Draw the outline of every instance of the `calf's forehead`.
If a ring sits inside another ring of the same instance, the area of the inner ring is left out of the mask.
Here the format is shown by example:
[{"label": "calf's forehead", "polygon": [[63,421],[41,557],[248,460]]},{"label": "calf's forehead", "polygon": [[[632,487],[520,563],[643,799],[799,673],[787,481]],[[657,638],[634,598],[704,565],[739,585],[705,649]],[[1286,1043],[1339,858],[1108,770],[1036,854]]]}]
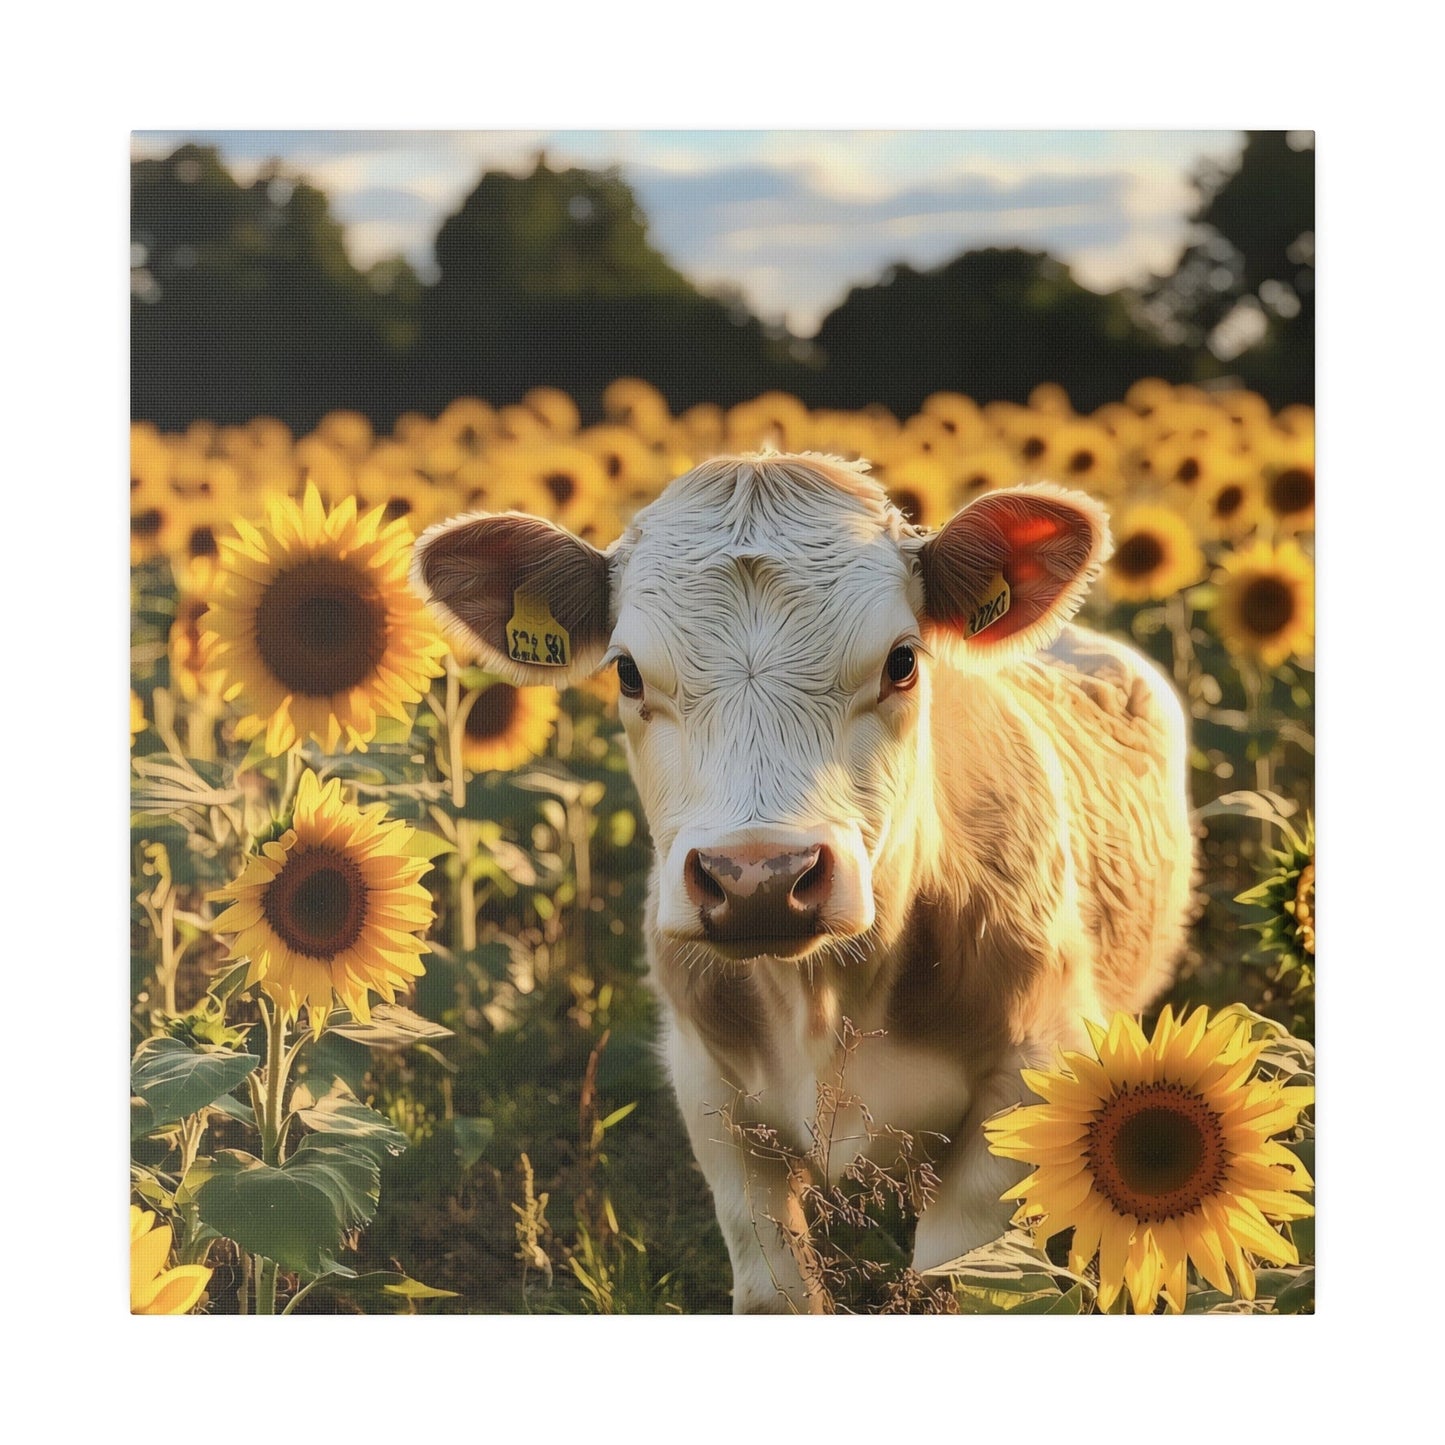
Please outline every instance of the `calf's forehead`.
[{"label": "calf's forehead", "polygon": [[720,669],[725,675],[741,664],[752,677],[775,671],[807,690],[836,688],[842,674],[907,628],[916,610],[918,582],[899,544],[909,529],[875,482],[857,470],[780,461],[713,463],[681,479],[637,517],[615,556],[617,641],[650,653],[681,681],[699,685]]}]

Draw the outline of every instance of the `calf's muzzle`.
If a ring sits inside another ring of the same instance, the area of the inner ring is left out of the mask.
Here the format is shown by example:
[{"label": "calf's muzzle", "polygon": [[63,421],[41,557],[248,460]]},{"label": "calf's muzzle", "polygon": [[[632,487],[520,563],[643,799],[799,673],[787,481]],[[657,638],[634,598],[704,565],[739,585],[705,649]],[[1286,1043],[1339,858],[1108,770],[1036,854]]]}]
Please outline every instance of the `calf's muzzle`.
[{"label": "calf's muzzle", "polygon": [[683,880],[688,899],[695,906],[705,937],[722,951],[741,957],[764,954],[787,958],[806,952],[827,930],[822,916],[832,893],[835,869],[834,855],[825,843],[794,847],[742,845],[714,851],[692,847],[684,858]]}]

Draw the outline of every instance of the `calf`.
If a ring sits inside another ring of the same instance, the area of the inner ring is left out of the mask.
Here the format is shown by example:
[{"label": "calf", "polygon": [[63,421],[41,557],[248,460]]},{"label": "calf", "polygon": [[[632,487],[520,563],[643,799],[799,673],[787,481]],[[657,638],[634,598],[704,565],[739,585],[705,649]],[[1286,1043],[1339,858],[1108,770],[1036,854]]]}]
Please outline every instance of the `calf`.
[{"label": "calf", "polygon": [[716,1115],[737,1104],[805,1152],[821,1087],[838,1085],[846,1018],[857,1032],[827,1165],[835,1178],[861,1152],[883,1149],[881,1125],[935,1141],[940,1186],[918,1220],[914,1264],[928,1269],[998,1236],[1008,1221],[1001,1194],[1021,1171],[986,1151],[981,1121],[1026,1096],[1019,1068],[1051,1064],[1056,1046],[1084,1047],[1083,1021],[1145,1008],[1168,981],[1185,927],[1192,861],[1184,722],[1178,701],[1150,664],[1126,647],[1068,624],[1110,548],[1104,511],[1088,497],[1042,485],[983,495],[932,534],[908,525],[864,466],[811,455],[711,459],[677,480],[604,553],[547,522],[518,515],[460,517],[429,529],[417,543],[412,580],[445,626],[516,684],[565,683],[615,662],[629,757],[656,849],[645,927],[653,980],[662,1003],[664,1057],[730,1253],[738,1313],[816,1307],[781,1232],[764,1221],[792,1214],[786,1166],[738,1146]]}]

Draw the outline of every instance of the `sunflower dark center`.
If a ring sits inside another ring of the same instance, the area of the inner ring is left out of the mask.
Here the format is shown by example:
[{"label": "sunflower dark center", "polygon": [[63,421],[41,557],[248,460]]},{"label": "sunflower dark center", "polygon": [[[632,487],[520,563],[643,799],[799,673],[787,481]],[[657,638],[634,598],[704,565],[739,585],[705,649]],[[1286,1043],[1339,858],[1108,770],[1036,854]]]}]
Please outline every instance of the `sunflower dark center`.
[{"label": "sunflower dark center", "polygon": [[384,522],[390,522],[410,514],[413,509],[412,501],[404,497],[393,497],[386,504],[383,516]]},{"label": "sunflower dark center", "polygon": [[131,531],[133,536],[140,538],[148,538],[156,536],[161,531],[164,524],[164,514],[160,509],[152,507],[131,515]]},{"label": "sunflower dark center", "polygon": [[188,554],[193,559],[218,555],[218,546],[213,529],[205,524],[192,529],[188,539]]},{"label": "sunflower dark center", "polygon": [[1127,537],[1115,553],[1113,564],[1122,575],[1132,578],[1148,576],[1161,566],[1165,558],[1165,549],[1160,539],[1151,533],[1141,532]]},{"label": "sunflower dark center", "polygon": [[1293,591],[1286,582],[1272,575],[1254,578],[1245,588],[1240,604],[1240,616],[1245,626],[1255,637],[1271,638],[1287,627],[1294,617],[1295,608]]},{"label": "sunflower dark center", "polygon": [[1305,469],[1292,467],[1282,470],[1273,480],[1270,487],[1270,498],[1272,509],[1283,517],[1308,510],[1314,503],[1314,472]]},{"label": "sunflower dark center", "polygon": [[1175,479],[1186,484],[1191,484],[1199,478],[1201,471],[1199,462],[1194,457],[1187,457],[1180,463],[1175,472]]},{"label": "sunflower dark center", "polygon": [[1222,519],[1227,519],[1233,516],[1243,504],[1245,494],[1243,488],[1236,484],[1229,484],[1221,489],[1215,498],[1215,515]]},{"label": "sunflower dark center", "polygon": [[465,731],[468,738],[477,742],[489,742],[507,734],[521,707],[520,691],[507,683],[494,683],[481,692],[467,715]]},{"label": "sunflower dark center", "polygon": [[1022,455],[1031,460],[1035,459],[1042,455],[1046,449],[1046,443],[1043,438],[1036,436],[1027,437],[1022,446]]},{"label": "sunflower dark center", "polygon": [[1086,1156],[1097,1185],[1117,1212],[1148,1221],[1178,1217],[1191,1211],[1221,1185],[1226,1160],[1223,1131],[1219,1118],[1201,1096],[1178,1084],[1160,1083],[1131,1087],[1107,1102],[1089,1130]]},{"label": "sunflower dark center", "polygon": [[1067,465],[1067,470],[1071,473],[1077,475],[1088,472],[1095,466],[1096,457],[1093,451],[1085,448],[1077,450],[1070,456]]},{"label": "sunflower dark center", "polygon": [[622,458],[616,453],[608,453],[604,459],[605,468],[609,477],[615,479],[621,475],[623,470]]},{"label": "sunflower dark center", "polygon": [[264,592],[256,611],[256,644],[264,665],[281,684],[294,693],[314,697],[330,696],[361,684],[374,673],[387,648],[387,609],[384,601],[368,578],[351,564],[328,558],[314,558],[279,573]]},{"label": "sunflower dark center", "polygon": [[543,479],[543,484],[559,506],[563,506],[576,495],[578,489],[575,477],[564,471],[557,471],[547,474]]},{"label": "sunflower dark center", "polygon": [[344,853],[325,846],[300,848],[292,853],[262,895],[262,909],[270,928],[296,953],[329,962],[355,942],[366,921],[368,891],[358,862]]}]

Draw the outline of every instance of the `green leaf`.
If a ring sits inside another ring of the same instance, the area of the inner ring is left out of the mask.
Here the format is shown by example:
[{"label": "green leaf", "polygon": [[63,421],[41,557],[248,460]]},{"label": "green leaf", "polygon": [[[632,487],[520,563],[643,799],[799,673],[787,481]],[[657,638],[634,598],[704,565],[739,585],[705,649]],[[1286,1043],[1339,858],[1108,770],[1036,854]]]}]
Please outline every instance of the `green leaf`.
[{"label": "green leaf", "polygon": [[249,962],[243,962],[220,974],[213,980],[208,990],[208,994],[223,1004],[243,988],[250,967]]},{"label": "green leaf", "polygon": [[452,1120],[453,1135],[455,1151],[463,1171],[469,1170],[482,1156],[494,1137],[494,1124],[491,1119],[459,1117]]},{"label": "green leaf", "polygon": [[597,1127],[599,1132],[604,1132],[625,1118],[637,1108],[637,1101],[633,1101],[615,1110],[603,1119],[599,1121]]},{"label": "green leaf", "polygon": [[457,1292],[432,1287],[400,1273],[384,1271],[375,1271],[359,1274],[348,1271],[343,1274],[334,1272],[325,1276],[321,1282],[324,1287],[382,1308],[407,1311],[415,1301],[459,1297]]},{"label": "green leaf", "polygon": [[430,860],[448,853],[454,853],[459,851],[454,843],[436,835],[415,828],[410,838],[402,846],[401,851],[410,857]]},{"label": "green leaf", "polygon": [[1300,1270],[1297,1277],[1293,1282],[1281,1289],[1275,1298],[1275,1310],[1281,1314],[1295,1314],[1313,1310],[1315,1299],[1315,1272],[1312,1267]]},{"label": "green leaf", "polygon": [[380,1163],[391,1157],[399,1156],[409,1145],[409,1139],[384,1116],[361,1102],[342,1079],[334,1079],[327,1094],[315,1099],[306,1085],[298,1085],[293,1100],[297,1115],[308,1129],[315,1131],[308,1141],[314,1144],[340,1144],[365,1149]]},{"label": "green leaf", "polygon": [[146,1039],[136,1051],[131,1069],[132,1111],[132,1138],[147,1134],[208,1107],[242,1083],[258,1066],[260,1061],[255,1055],[220,1050],[202,1053],[178,1039],[163,1037]]},{"label": "green leaf", "polygon": [[312,1275],[324,1273],[347,1232],[371,1221],[380,1191],[380,1166],[375,1156],[365,1148],[333,1143],[317,1143],[313,1136],[304,1138],[294,1154],[277,1168],[241,1151],[220,1151],[199,1179],[186,1178],[204,1222],[246,1250],[272,1260],[286,1268]]},{"label": "green leaf", "polygon": [[354,1019],[347,1010],[336,1009],[329,1016],[325,1031],[376,1048],[402,1049],[423,1040],[452,1037],[452,1031],[399,1005],[379,1003],[371,1009],[371,1021],[366,1024]]},{"label": "green leaf", "polygon": [[1012,1308],[1008,1313],[1031,1315],[1039,1314],[1048,1315],[1066,1314],[1075,1315],[1082,1313],[1084,1308],[1084,1296],[1082,1287],[1076,1283],[1068,1291],[1061,1294],[1043,1295],[1028,1298]]}]

